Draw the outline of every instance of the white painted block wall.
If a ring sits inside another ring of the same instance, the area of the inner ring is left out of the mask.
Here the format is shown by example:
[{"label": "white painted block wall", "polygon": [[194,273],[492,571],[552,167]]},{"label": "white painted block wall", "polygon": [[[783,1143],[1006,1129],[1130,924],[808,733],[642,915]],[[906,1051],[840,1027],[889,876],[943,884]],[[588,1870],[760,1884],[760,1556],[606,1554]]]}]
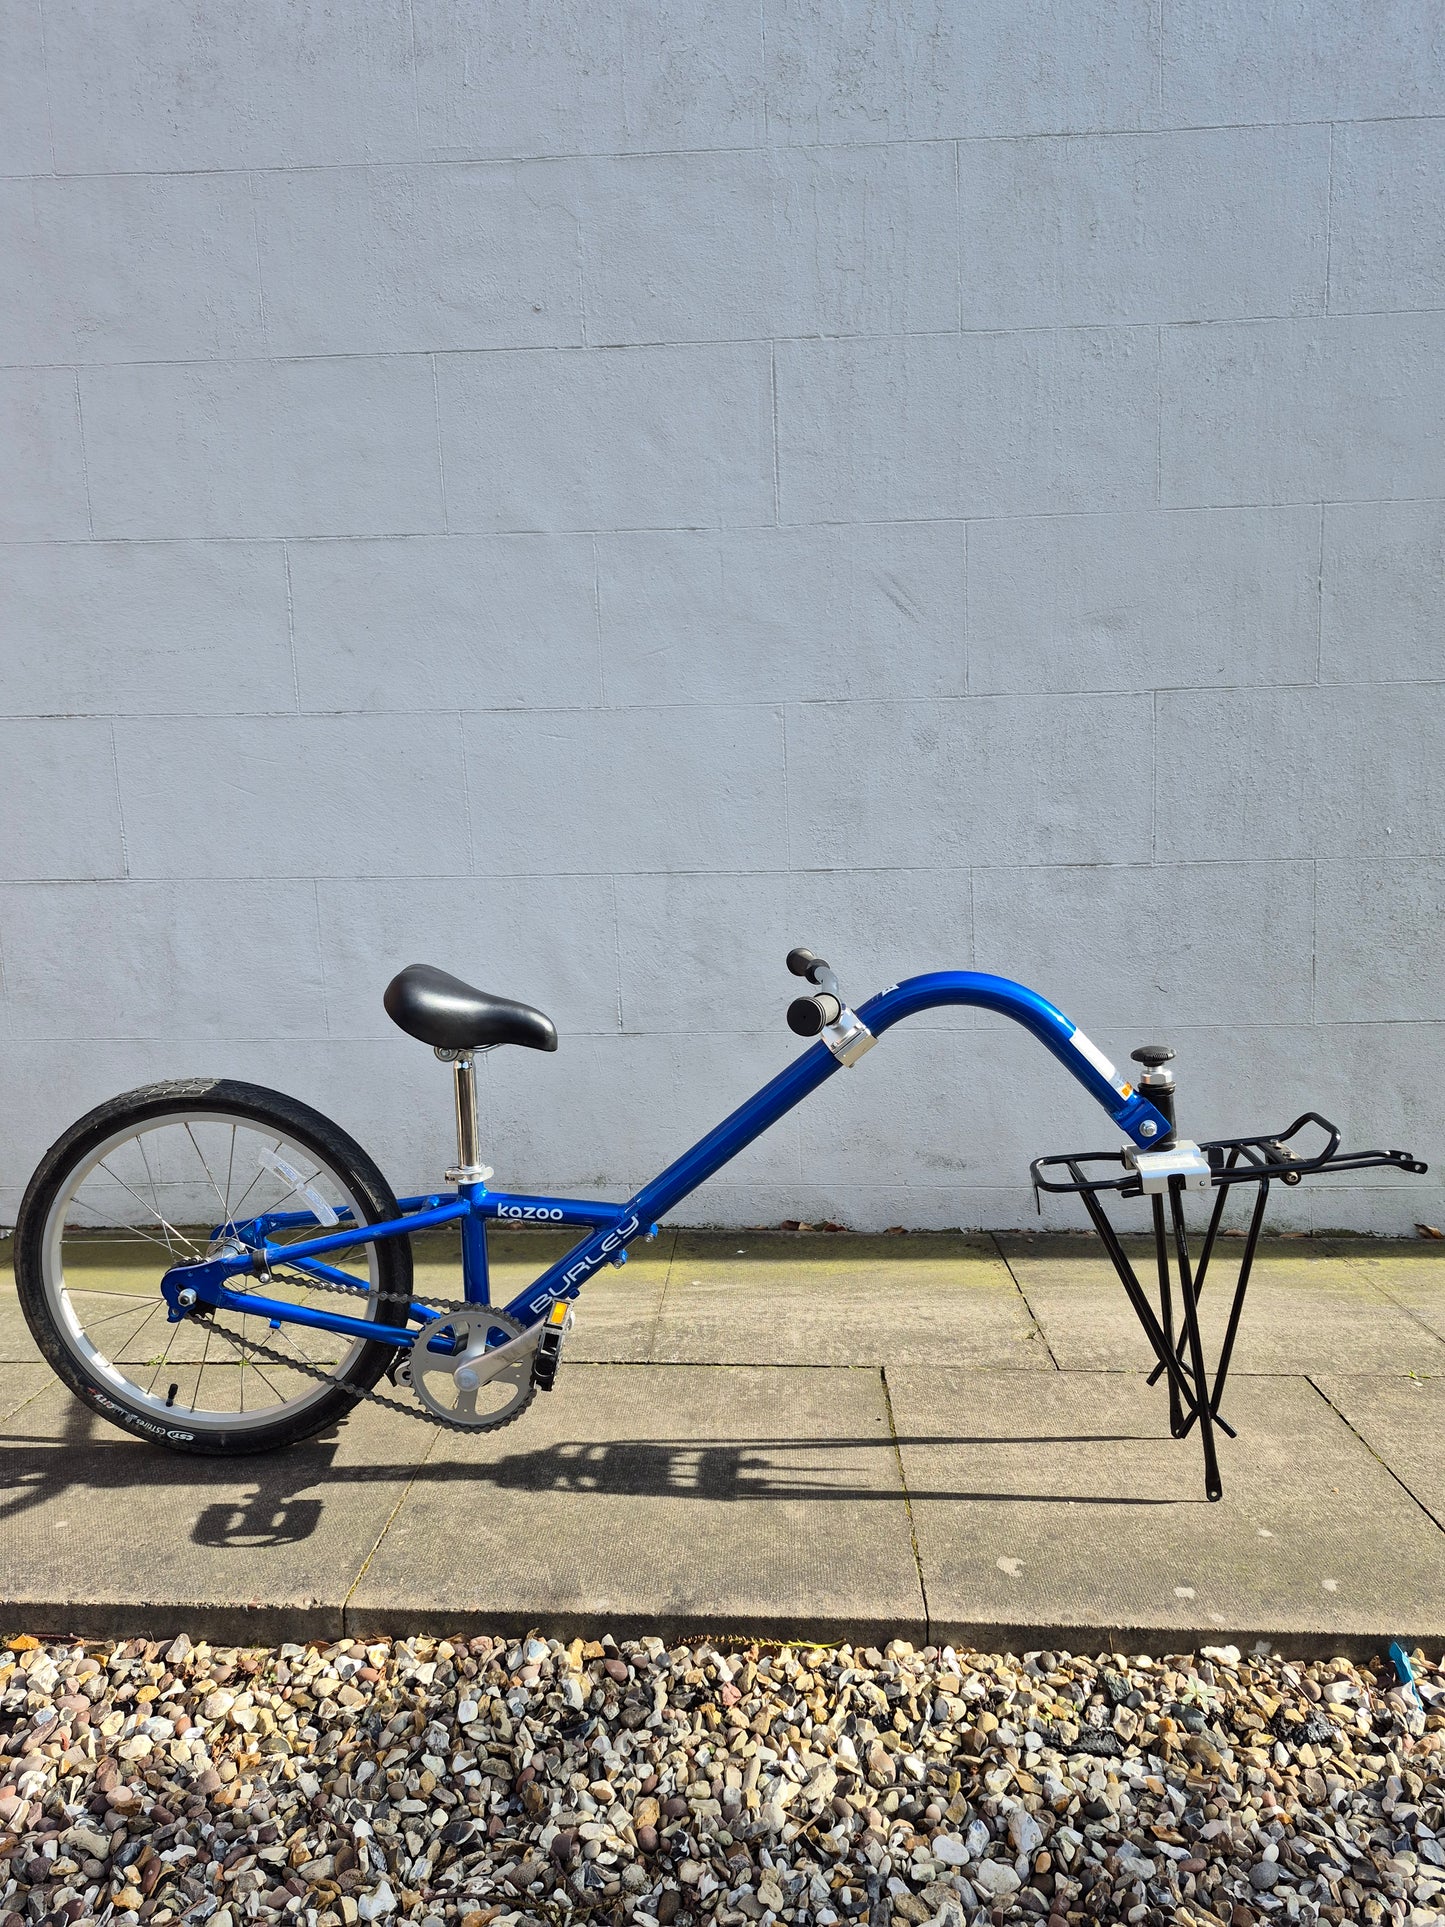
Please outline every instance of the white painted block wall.
[{"label": "white painted block wall", "polygon": [[[619,8],[561,0],[0,0],[0,1219],[63,1124],[114,1090],[167,1074],[223,1073],[281,1086],[335,1113],[405,1186],[434,1182],[448,1154],[447,1074],[383,1018],[382,985],[422,958],[548,1009],[564,1039],[556,1058],[501,1051],[486,1066],[484,1136],[500,1177],[521,1187],[626,1193],[788,1060],[786,948],[803,940],[830,956],[855,1000],[908,972],[968,964],[1023,978],[1056,1000],[1114,1056],[1160,1035],[1179,1047],[1183,1122],[1197,1134],[1279,1125],[1316,1104],[1361,1139],[1445,1157],[1442,582],[1445,560],[1445,33],[1429,0],[639,0]],[[1028,1158],[1111,1141],[1108,1122],[1021,1033],[956,1011],[907,1027],[751,1149],[683,1211],[695,1221],[1005,1226],[1029,1221]],[[1445,1211],[1435,1181],[1297,1192],[1282,1221],[1402,1232]]]}]

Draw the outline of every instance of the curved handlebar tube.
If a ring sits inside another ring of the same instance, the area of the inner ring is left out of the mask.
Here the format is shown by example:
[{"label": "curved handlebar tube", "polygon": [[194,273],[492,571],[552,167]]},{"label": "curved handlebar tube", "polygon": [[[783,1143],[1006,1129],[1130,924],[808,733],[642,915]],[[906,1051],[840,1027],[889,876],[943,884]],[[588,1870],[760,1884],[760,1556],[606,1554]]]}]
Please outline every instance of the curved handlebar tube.
[{"label": "curved handlebar tube", "polygon": [[[508,1313],[528,1324],[543,1316],[556,1297],[574,1297],[587,1278],[605,1262],[615,1262],[640,1229],[657,1221],[842,1066],[821,1039],[623,1205],[617,1224],[577,1245],[506,1307]],[[1064,1014],[1026,986],[984,973],[948,970],[908,979],[876,995],[859,1009],[856,1016],[876,1035],[912,1014],[941,1005],[972,1004],[1019,1021],[1067,1068],[1138,1145],[1163,1142],[1170,1129],[1160,1111],[1138,1094]]]},{"label": "curved handlebar tube", "polygon": [[986,1008],[1020,1023],[1070,1071],[1139,1147],[1149,1146],[1168,1135],[1170,1127],[1161,1112],[1123,1078],[1072,1021],[1041,995],[1013,981],[984,973],[948,970],[908,979],[877,994],[857,1010],[858,1017],[876,1036],[900,1020],[928,1008],[956,1004]]}]

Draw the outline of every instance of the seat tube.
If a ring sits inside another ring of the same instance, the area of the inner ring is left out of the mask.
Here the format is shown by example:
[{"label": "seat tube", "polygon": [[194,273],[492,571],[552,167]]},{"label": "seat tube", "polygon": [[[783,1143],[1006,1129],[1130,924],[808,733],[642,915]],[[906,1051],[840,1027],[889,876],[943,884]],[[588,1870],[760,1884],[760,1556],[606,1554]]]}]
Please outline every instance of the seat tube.
[{"label": "seat tube", "polygon": [[[476,1208],[461,1222],[461,1229],[464,1296],[467,1302],[482,1305],[490,1305],[489,1271],[486,1220]],[[461,1195],[475,1207],[485,1194],[486,1188],[482,1183],[460,1185]]]}]

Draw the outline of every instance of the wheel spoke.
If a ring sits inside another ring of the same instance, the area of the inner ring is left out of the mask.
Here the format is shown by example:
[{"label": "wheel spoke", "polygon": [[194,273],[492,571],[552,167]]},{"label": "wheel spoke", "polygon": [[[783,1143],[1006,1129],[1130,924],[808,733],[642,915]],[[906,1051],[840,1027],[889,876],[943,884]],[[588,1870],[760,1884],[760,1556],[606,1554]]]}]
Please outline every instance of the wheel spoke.
[{"label": "wheel spoke", "polygon": [[171,1326],[170,1334],[164,1351],[154,1368],[146,1390],[153,1392],[157,1375],[169,1361],[171,1353],[180,1329],[180,1325],[179,1321]]},{"label": "wheel spoke", "polygon": [[[102,1170],[118,1184],[146,1210],[145,1201],[138,1192],[116,1175],[102,1159],[98,1168]],[[190,1239],[176,1227],[170,1225],[160,1212],[157,1204],[154,1214],[163,1227],[167,1234],[171,1234],[195,1251],[195,1247]],[[165,1249],[173,1254],[173,1249],[168,1235],[165,1240]]]},{"label": "wheel spoke", "polygon": [[229,1222],[226,1216],[226,1199],[215,1179],[195,1137],[191,1124],[188,1120],[184,1128],[189,1139],[196,1152],[209,1183],[221,1205],[223,1215],[222,1229],[229,1229]]},{"label": "wheel spoke", "polygon": [[293,1350],[304,1363],[320,1370],[333,1370],[339,1361],[318,1358],[307,1350],[297,1335],[300,1328],[283,1323],[277,1336]]},{"label": "wheel spoke", "polygon": [[197,1411],[203,1379],[209,1359],[212,1331],[208,1323],[205,1327],[205,1335],[202,1356],[197,1373],[191,1404],[193,1414]]},{"label": "wheel spoke", "polygon": [[[173,1250],[168,1241],[156,1238],[152,1235],[135,1227],[128,1226],[119,1228],[165,1252],[169,1258],[174,1256]],[[98,1219],[104,1216],[99,1208],[87,1200],[76,1197],[72,1201],[73,1207],[91,1211]],[[127,1241],[120,1238],[103,1241],[124,1247]],[[104,1227],[108,1229],[116,1229],[116,1227]]]},{"label": "wheel spoke", "polygon": [[[246,1190],[237,1201],[235,1208],[235,1216],[239,1216],[241,1210],[250,1196],[265,1174],[264,1165],[252,1179]],[[279,1152],[281,1145],[286,1141],[283,1137],[277,1139],[271,1149],[273,1153]]]},{"label": "wheel spoke", "polygon": [[143,1135],[138,1134],[135,1141],[149,1184],[152,1196],[154,1213],[158,1222],[165,1226],[165,1220],[161,1212],[155,1178],[151,1168],[144,1141]]}]

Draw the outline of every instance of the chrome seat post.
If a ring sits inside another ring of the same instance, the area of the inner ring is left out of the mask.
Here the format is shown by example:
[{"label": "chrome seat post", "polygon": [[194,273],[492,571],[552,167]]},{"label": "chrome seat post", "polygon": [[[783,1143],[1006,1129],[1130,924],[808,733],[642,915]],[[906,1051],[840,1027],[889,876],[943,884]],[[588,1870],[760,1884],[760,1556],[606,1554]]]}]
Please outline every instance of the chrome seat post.
[{"label": "chrome seat post", "polygon": [[473,1051],[467,1050],[452,1052],[438,1049],[436,1055],[452,1062],[454,1081],[454,1101],[458,1157],[457,1165],[446,1172],[447,1181],[459,1184],[485,1183],[494,1173],[480,1162],[476,1085]]}]

